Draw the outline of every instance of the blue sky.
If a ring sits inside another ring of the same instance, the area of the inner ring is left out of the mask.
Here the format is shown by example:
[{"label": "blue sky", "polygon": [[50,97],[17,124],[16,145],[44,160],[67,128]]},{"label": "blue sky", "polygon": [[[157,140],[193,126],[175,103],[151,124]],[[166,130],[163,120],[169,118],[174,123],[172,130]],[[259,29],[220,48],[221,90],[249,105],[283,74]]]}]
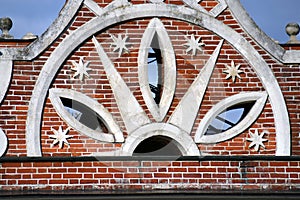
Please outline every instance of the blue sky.
[{"label": "blue sky", "polygon": [[[59,11],[63,7],[65,0],[0,0],[0,17],[8,16],[12,18],[14,24],[12,30],[9,32],[16,38],[20,38],[28,32],[31,32],[37,35],[41,35],[49,26],[58,15]],[[265,32],[271,37],[281,43],[284,43],[288,41],[288,37],[285,32],[285,27],[287,23],[292,22],[300,23],[300,16],[299,12],[300,6],[300,0],[240,0],[250,15],[264,32]]]}]

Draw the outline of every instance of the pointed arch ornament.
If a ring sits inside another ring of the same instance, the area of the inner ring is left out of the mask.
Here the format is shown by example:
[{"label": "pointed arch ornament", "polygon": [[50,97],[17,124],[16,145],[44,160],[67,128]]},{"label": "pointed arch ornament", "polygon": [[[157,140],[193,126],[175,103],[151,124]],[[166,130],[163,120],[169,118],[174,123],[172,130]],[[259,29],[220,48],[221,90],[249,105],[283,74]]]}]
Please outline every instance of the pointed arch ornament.
[{"label": "pointed arch ornament", "polygon": [[[144,33],[139,50],[138,63],[139,80],[140,88],[147,106],[153,116],[157,122],[161,122],[164,118],[168,111],[173,99],[175,93],[176,81],[176,60],[175,55],[171,41],[167,32],[164,26],[161,21],[157,18],[153,18],[148,25]],[[148,65],[147,60],[148,56],[148,52],[152,41],[155,36],[157,36],[159,48],[161,49],[162,53],[162,59],[163,61],[162,66],[164,73],[161,99],[159,105],[157,105],[152,96],[149,85],[148,74]]]},{"label": "pointed arch ornament", "polygon": [[[97,16],[68,35],[58,46],[53,52],[45,64],[40,74],[33,92],[28,111],[26,135],[27,143],[27,156],[42,156],[42,152],[40,146],[40,125],[43,107],[50,85],[56,74],[65,60],[81,43],[95,34],[111,25],[128,20],[146,17],[166,17],[185,21],[202,27],[213,32],[237,49],[254,69],[261,81],[269,97],[274,115],[276,130],[276,155],[290,155],[290,134],[288,114],[282,93],[275,77],[271,70],[261,56],[244,37],[228,26],[217,20],[214,16],[189,7],[185,7],[161,3],[157,4],[148,4],[134,5],[122,0],[116,0],[103,9],[93,9],[97,14]],[[112,74],[108,78],[117,82],[110,81],[111,84],[120,84],[128,95],[131,103],[137,107],[137,111],[133,114],[126,115],[129,111],[124,108],[122,117],[127,121],[125,124],[127,129],[130,133],[123,146],[123,151],[130,154],[132,150],[129,149],[130,144],[135,144],[142,139],[136,136],[136,131],[140,129],[147,129],[143,134],[145,138],[150,135],[161,134],[176,139],[182,151],[183,155],[200,155],[199,150],[189,134],[191,121],[186,126],[182,119],[179,111],[175,112],[167,123],[163,123],[156,126],[152,125],[143,111],[129,93],[121,78],[99,43],[95,38],[92,39],[100,55],[107,74]],[[202,79],[209,82],[209,76],[205,78],[202,74],[211,74],[207,71],[213,68],[222,45],[223,40],[221,41],[209,60],[207,65],[197,78],[202,83]],[[194,94],[188,92],[180,103],[181,106],[186,101],[194,95],[201,98],[204,88]],[[137,116],[143,118],[136,123],[133,123],[132,119],[136,119]],[[197,99],[194,106],[201,104],[201,99]],[[177,137],[178,127],[182,133],[180,138]],[[198,85],[197,80],[192,84]],[[96,4],[90,4],[91,8]],[[157,116],[161,119],[162,114]],[[121,100],[122,96],[116,98]],[[166,127],[170,127],[167,132]],[[193,151],[188,151],[189,147]],[[118,91],[113,93],[117,95]]]}]

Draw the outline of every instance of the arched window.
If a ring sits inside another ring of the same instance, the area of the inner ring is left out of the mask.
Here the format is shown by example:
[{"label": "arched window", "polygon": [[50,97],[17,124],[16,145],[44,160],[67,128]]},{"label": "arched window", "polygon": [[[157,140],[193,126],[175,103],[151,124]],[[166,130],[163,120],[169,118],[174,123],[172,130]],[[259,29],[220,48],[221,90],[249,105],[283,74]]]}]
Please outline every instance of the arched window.
[{"label": "arched window", "polygon": [[138,145],[134,151],[133,155],[142,155],[140,154],[146,155],[150,155],[169,156],[181,156],[182,154],[180,150],[178,148],[174,140],[168,137],[164,136],[153,136],[144,140]]}]

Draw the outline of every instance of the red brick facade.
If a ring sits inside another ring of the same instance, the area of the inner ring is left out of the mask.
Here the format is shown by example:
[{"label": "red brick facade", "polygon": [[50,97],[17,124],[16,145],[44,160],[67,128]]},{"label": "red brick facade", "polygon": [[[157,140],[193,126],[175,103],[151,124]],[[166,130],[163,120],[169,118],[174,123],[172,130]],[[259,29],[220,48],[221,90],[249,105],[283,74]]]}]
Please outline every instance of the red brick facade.
[{"label": "red brick facade", "polygon": [[[299,190],[300,184],[299,169],[300,141],[299,137],[300,127],[300,116],[299,112],[300,100],[300,62],[290,63],[281,62],[260,45],[253,38],[239,23],[228,6],[215,19],[242,36],[261,56],[273,73],[281,89],[286,105],[290,123],[290,137],[291,150],[290,157],[276,157],[277,143],[277,133],[274,120],[274,109],[269,98],[257,119],[245,131],[228,140],[211,144],[196,144],[201,153],[199,159],[193,158],[189,161],[177,161],[173,159],[169,161],[139,160],[124,161],[120,156],[120,161],[102,158],[98,160],[68,161],[69,157],[92,156],[97,153],[120,150],[123,142],[111,143],[98,141],[71,128],[68,134],[73,137],[68,139],[70,146],[64,145],[62,149],[56,145],[52,146],[53,140],[50,136],[61,127],[65,131],[69,126],[65,120],[60,117],[47,95],[41,118],[40,141],[42,156],[48,159],[43,161],[36,157],[34,162],[28,160],[18,161],[18,157],[27,158],[26,128],[31,97],[42,70],[59,45],[75,31],[97,17],[83,2],[64,31],[46,48],[31,60],[14,57],[13,62],[13,69],[11,81],[0,108],[0,126],[7,136],[9,145],[6,153],[0,160],[0,190],[117,190],[181,190],[185,189],[198,190],[254,190],[267,191],[280,190],[284,191]],[[112,115],[126,139],[128,133],[104,67],[92,40],[92,35],[100,43],[122,78],[151,121],[155,121],[144,100],[138,80],[138,61],[140,44],[145,30],[153,17],[157,17],[163,24],[170,38],[176,57],[176,88],[172,103],[163,121],[167,123],[172,114],[223,38],[213,31],[192,23],[157,13],[152,16],[138,17],[107,25],[81,42],[63,62],[52,81],[50,88],[61,88],[70,89],[84,94],[104,106]],[[190,135],[194,139],[199,124],[209,110],[220,101],[230,96],[247,92],[266,92],[266,86],[253,67],[239,50],[230,42],[224,40],[202,102]],[[186,36],[193,35],[204,43],[203,51],[193,55],[186,52]],[[83,81],[73,77],[75,72],[71,70],[74,62],[78,63],[82,57],[84,63],[89,63],[89,77],[85,77]],[[128,36],[129,51],[119,55],[112,45],[113,41],[111,35],[118,36],[119,33],[122,37]],[[260,134],[266,130],[264,148],[260,147],[259,152],[249,147],[251,141],[247,140],[256,130]],[[224,71],[232,62],[243,71],[234,83],[231,78],[227,79]],[[1,40],[0,48],[18,48],[35,44],[26,41],[18,40],[7,41]],[[200,4],[208,13],[219,3],[214,0],[203,0]],[[282,45],[281,49],[299,51],[300,45]],[[183,1],[165,1],[165,4],[178,6],[184,5]],[[112,2],[94,0],[103,8]],[[147,3],[143,1],[133,0],[131,6]],[[61,160],[51,162],[52,158],[60,158]],[[207,154],[211,160],[203,159]],[[211,156],[220,156],[221,160],[217,158]],[[224,156],[228,156],[227,162]]]}]

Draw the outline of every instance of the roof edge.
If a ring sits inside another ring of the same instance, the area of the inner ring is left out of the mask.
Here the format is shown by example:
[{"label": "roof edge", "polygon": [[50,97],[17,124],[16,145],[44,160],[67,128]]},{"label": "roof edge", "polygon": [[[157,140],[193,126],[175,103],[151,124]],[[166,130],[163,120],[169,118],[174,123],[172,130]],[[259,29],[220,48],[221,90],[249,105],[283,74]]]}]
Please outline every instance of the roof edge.
[{"label": "roof edge", "polygon": [[239,23],[250,36],[253,39],[264,49],[272,56],[279,61],[285,64],[290,63],[299,63],[300,61],[300,56],[298,52],[300,52],[298,50],[295,54],[295,50],[286,50],[278,44],[264,32],[263,32],[255,22],[249,15],[248,13],[242,5],[240,1],[241,0],[225,0],[228,6],[232,13]]},{"label": "roof edge", "polygon": [[66,1],[65,5],[64,6],[61,10],[58,16],[48,28],[39,38],[32,42],[29,46],[21,48],[5,48],[1,49],[1,51],[13,60],[31,60],[38,56],[39,55],[48,47],[55,41],[68,25],[71,21],[80,7],[84,0],[74,0],[70,1]]}]

